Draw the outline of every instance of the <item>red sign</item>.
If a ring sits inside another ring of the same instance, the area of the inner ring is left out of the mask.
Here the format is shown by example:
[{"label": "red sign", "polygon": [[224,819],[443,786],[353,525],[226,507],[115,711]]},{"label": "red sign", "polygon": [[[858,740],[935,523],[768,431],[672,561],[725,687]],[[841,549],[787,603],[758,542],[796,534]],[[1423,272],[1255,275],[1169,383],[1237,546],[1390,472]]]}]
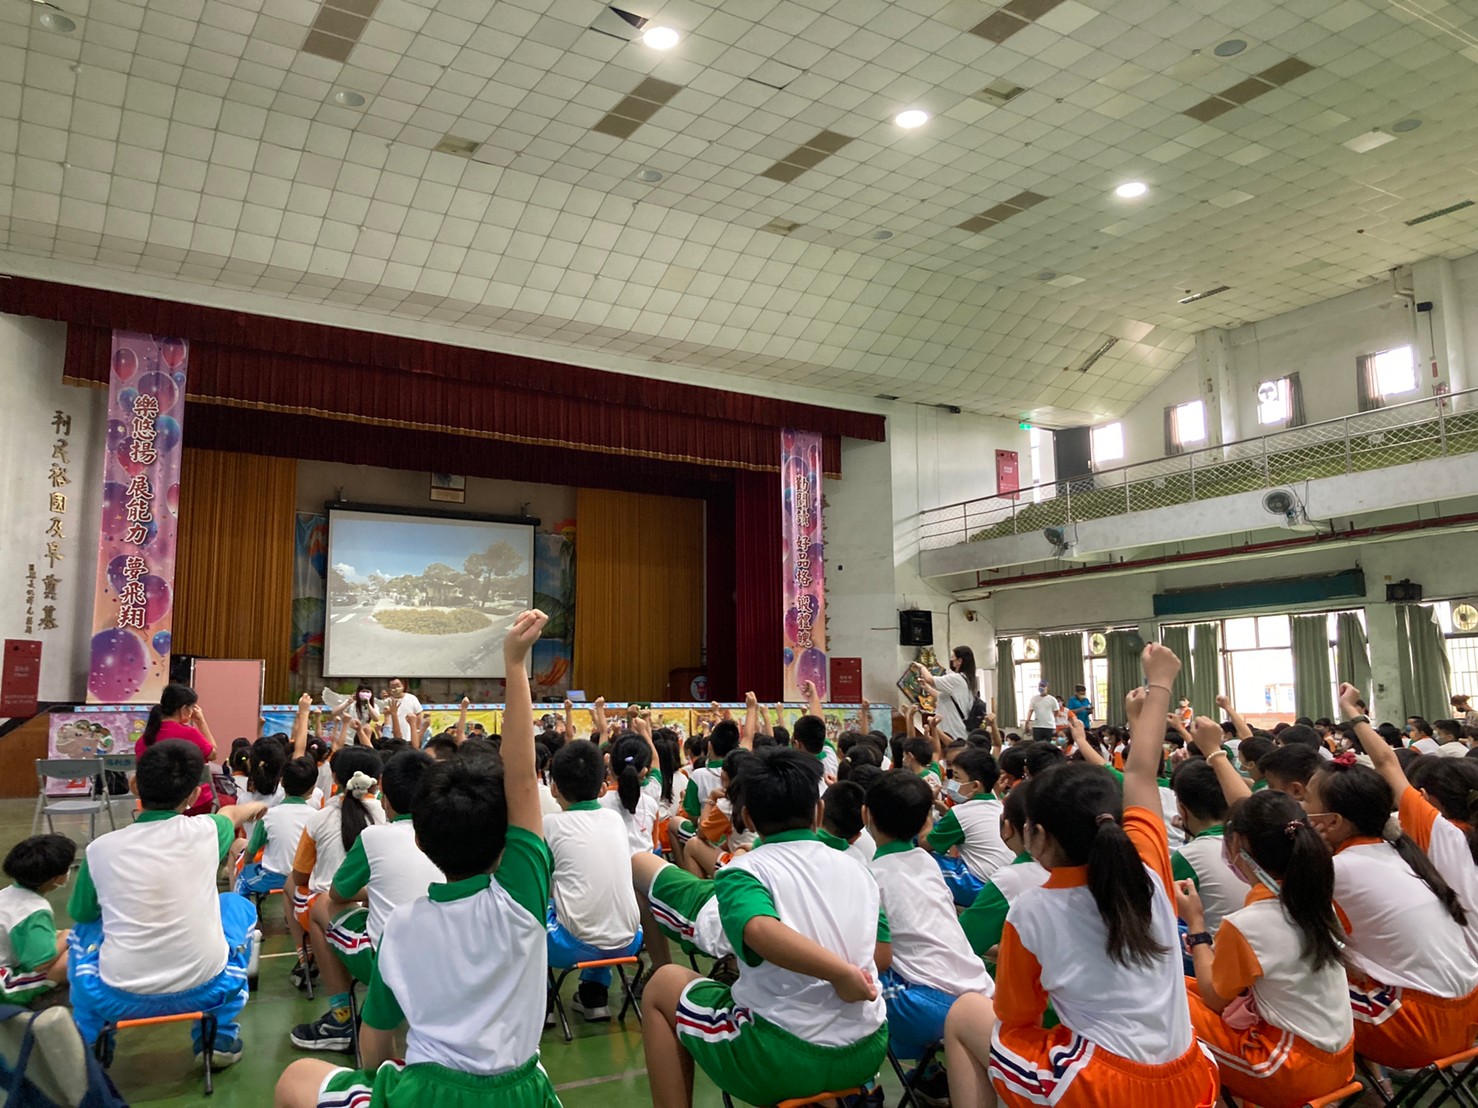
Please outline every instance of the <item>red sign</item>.
[{"label": "red sign", "polygon": [[839,703],[862,703],[862,659],[853,657],[833,657],[829,659],[830,665],[830,700]]},{"label": "red sign", "polygon": [[0,717],[20,718],[34,716],[37,711],[42,645],[40,641],[6,639],[4,643],[0,672]]},{"label": "red sign", "polygon": [[997,449],[995,453],[997,487],[998,495],[1015,498],[1019,492],[1019,457],[1016,451]]}]

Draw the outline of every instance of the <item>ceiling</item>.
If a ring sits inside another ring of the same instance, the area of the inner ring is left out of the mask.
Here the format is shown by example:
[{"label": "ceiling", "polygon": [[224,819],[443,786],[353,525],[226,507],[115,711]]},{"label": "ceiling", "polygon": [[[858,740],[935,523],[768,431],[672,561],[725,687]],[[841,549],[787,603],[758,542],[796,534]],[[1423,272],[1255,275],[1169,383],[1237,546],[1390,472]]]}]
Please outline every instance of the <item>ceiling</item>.
[{"label": "ceiling", "polygon": [[[0,0],[0,269],[85,274],[89,282],[128,290],[132,274],[355,311],[359,327],[387,318],[445,324],[474,344],[528,339],[546,348],[722,372],[736,389],[815,388],[854,398],[888,397],[1068,425],[1122,413],[1174,368],[1202,329],[1261,319],[1340,294],[1402,263],[1478,252],[1478,204],[1410,227],[1407,221],[1478,196],[1478,7],[1434,0],[762,0],[618,0],[617,7],[684,36],[666,53],[645,46],[636,27],[591,0],[73,0]],[[933,115],[909,132],[891,120],[910,107]],[[1113,188],[1134,179],[1150,185],[1139,200],[1118,200]],[[1232,37],[1248,45],[1230,58],[1213,50]],[[450,139],[476,146],[469,154],[435,150]],[[1183,306],[1179,298],[1223,286],[1227,291]]]}]

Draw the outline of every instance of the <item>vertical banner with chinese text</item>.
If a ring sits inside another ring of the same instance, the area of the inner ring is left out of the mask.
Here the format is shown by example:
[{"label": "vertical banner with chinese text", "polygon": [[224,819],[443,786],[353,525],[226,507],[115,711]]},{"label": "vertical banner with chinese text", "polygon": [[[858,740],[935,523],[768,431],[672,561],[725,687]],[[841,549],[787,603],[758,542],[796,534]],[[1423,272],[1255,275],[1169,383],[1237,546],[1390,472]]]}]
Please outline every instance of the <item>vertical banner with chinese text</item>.
[{"label": "vertical banner with chinese text", "polygon": [[787,700],[800,700],[805,682],[813,682],[824,701],[828,695],[822,514],[822,446],[820,434],[785,429],[781,432],[782,572],[782,598],[784,617],[784,695]]},{"label": "vertical banner with chinese text", "polygon": [[184,339],[114,331],[106,427],[96,588],[87,693],[92,704],[156,701],[168,678],[171,644],[172,608],[188,346]]}]

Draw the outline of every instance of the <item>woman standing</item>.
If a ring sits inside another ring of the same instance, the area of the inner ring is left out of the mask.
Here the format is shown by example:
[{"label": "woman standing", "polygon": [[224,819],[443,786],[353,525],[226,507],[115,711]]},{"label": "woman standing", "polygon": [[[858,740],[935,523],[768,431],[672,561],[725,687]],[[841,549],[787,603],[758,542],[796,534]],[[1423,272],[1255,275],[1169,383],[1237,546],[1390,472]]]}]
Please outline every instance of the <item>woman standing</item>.
[{"label": "woman standing", "polygon": [[[200,749],[207,763],[219,763],[220,756],[195,692],[191,687],[181,684],[168,684],[162,692],[160,702],[152,708],[143,732],[135,745],[135,756],[139,757],[156,742],[173,739],[188,741]],[[215,798],[211,785],[203,782],[197,803],[184,814],[195,815],[211,812]]]}]

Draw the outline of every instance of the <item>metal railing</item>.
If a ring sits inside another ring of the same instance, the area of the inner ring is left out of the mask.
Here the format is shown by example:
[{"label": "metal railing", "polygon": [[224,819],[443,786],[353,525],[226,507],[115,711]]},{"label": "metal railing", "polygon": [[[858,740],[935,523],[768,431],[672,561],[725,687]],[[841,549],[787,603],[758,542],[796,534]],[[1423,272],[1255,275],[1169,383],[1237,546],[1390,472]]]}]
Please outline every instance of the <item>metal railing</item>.
[{"label": "metal railing", "polygon": [[1255,438],[1192,450],[1175,455],[1021,489],[1015,496],[993,494],[920,512],[919,541],[923,550],[1010,536],[1084,521],[1292,485],[1319,478],[1374,470],[1426,459],[1478,452],[1478,387],[1270,433]]}]

